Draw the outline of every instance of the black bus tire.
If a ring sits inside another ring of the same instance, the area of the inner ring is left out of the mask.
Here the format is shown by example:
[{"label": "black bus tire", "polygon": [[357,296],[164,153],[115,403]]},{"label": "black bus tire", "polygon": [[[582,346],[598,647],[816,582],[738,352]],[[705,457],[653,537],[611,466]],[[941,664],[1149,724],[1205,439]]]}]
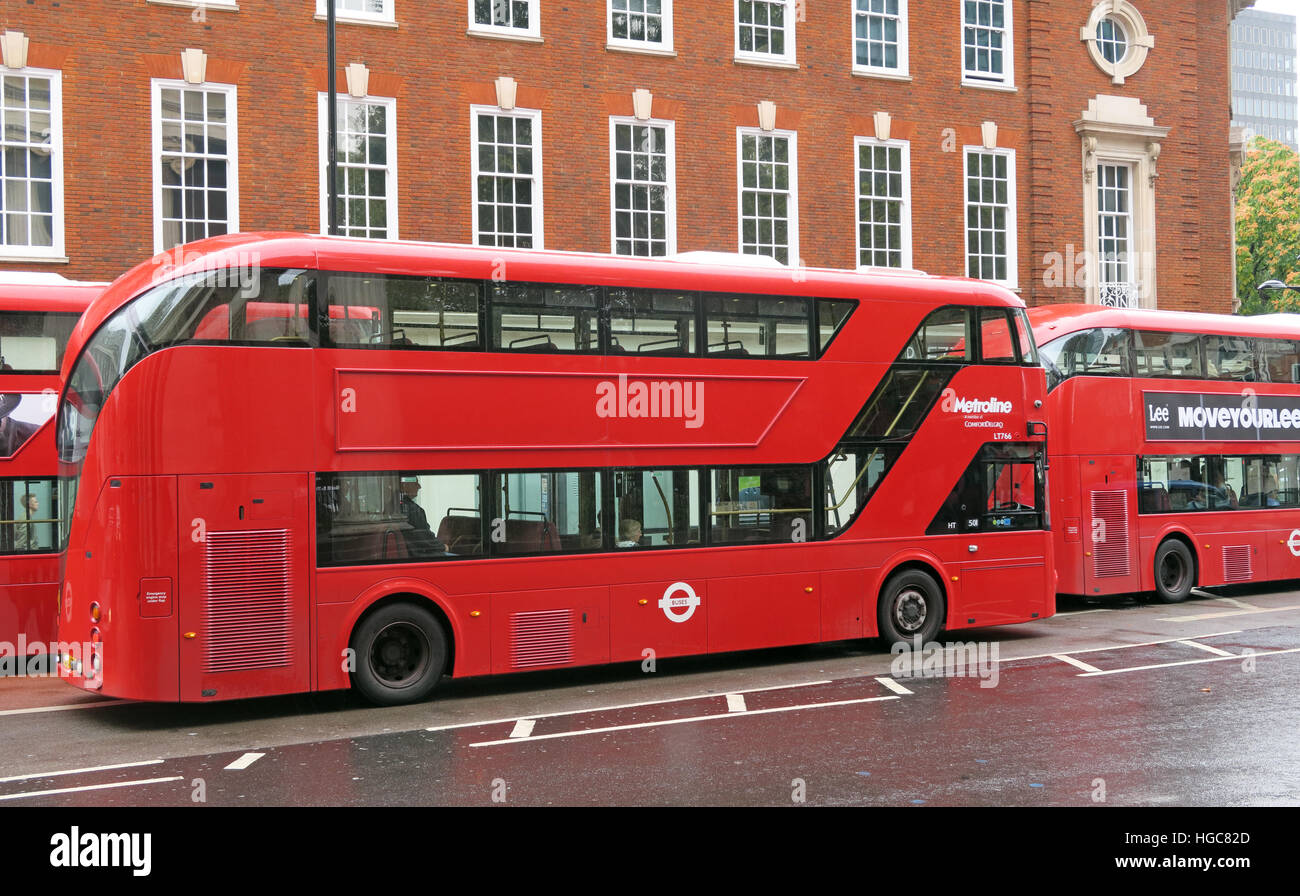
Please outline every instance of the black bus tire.
[{"label": "black bus tire", "polygon": [[1176,538],[1167,538],[1157,549],[1154,559],[1154,573],[1157,596],[1164,603],[1176,603],[1184,601],[1189,595],[1195,583],[1195,565],[1191,551],[1184,542]]},{"label": "black bus tire", "polygon": [[933,640],[940,633],[945,617],[944,598],[940,587],[933,577],[921,570],[909,569],[895,574],[886,583],[881,592],[877,612],[880,636],[889,644],[908,643],[919,637],[923,643]]},{"label": "black bus tire", "polygon": [[357,628],[352,639],[355,665],[351,678],[353,688],[369,702],[380,705],[400,705],[420,701],[431,693],[441,678],[446,665],[447,641],[442,626],[429,610],[411,603],[393,603],[380,608],[365,618]]}]

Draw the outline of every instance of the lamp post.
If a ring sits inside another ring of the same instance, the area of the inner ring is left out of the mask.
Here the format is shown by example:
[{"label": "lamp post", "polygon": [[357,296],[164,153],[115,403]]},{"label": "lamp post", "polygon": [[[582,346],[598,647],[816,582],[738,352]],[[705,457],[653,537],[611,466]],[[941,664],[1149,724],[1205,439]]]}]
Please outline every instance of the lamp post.
[{"label": "lamp post", "polygon": [[1280,280],[1274,279],[1258,285],[1256,288],[1260,291],[1290,290],[1300,292],[1300,285],[1293,285],[1287,284]]},{"label": "lamp post", "polygon": [[327,84],[327,200],[328,206],[327,211],[328,233],[335,236],[339,231],[337,203],[337,96],[336,71],[336,25],[335,0],[326,0],[327,14],[327,63],[328,67]]}]

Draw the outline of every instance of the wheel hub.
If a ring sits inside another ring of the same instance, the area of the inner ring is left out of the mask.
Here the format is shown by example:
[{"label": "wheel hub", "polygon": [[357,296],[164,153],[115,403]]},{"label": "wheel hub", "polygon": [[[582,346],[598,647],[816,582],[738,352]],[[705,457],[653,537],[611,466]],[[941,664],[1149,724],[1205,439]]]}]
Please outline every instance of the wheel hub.
[{"label": "wheel hub", "polygon": [[899,594],[894,604],[894,619],[899,629],[910,633],[919,631],[925,626],[928,610],[928,605],[925,595],[919,589],[909,588]]}]

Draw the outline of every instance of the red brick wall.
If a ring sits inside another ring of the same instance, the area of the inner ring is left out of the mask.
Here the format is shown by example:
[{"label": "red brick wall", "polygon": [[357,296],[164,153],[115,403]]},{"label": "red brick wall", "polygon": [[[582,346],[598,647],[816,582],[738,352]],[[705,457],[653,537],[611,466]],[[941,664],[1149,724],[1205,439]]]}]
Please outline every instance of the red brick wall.
[{"label": "red brick wall", "polygon": [[[542,109],[546,247],[609,252],[608,114],[630,112],[630,92],[645,87],[655,94],[655,115],[676,120],[677,249],[737,251],[735,127],[754,123],[754,104],[763,99],[778,104],[778,127],[798,130],[800,254],[809,266],[851,267],[855,264],[853,136],[869,133],[871,112],[886,110],[912,142],[913,264],[932,273],[964,273],[961,146],[986,119],[999,124],[1000,144],[1017,150],[1019,282],[1029,302],[1082,301],[1082,289],[1044,286],[1045,258],[1083,247],[1081,148],[1072,124],[1099,92],[1138,97],[1158,124],[1171,128],[1160,155],[1157,194],[1158,295],[1161,308],[1231,310],[1228,168],[1228,32],[1225,0],[1138,0],[1156,44],[1143,69],[1120,87],[1095,67],[1077,34],[1092,9],[1090,0],[1015,0],[1014,9],[1015,93],[960,86],[960,0],[911,0],[909,83],[851,76],[850,0],[806,0],[806,21],[797,24],[797,71],[735,64],[730,3],[677,0],[673,59],[605,50],[605,0],[541,0],[541,44],[469,37],[465,0],[397,0],[398,29],[339,24],[339,65],[361,60],[371,68],[372,94],[396,90],[400,234],[404,239],[471,241],[469,104],[491,98],[491,82],[506,74],[520,83],[519,105]],[[208,80],[232,79],[237,86],[241,229],[319,229],[317,91],[325,82],[325,24],[314,20],[314,0],[244,0],[238,13],[212,9],[197,23],[190,9],[123,0],[29,0],[0,7],[0,29],[22,30],[33,40],[30,64],[63,70],[66,264],[6,264],[2,267],[54,270],[76,278],[109,278],[152,253],[150,78],[180,76],[179,53],[189,46],[208,53]],[[945,128],[958,135],[957,152],[945,152]]]}]

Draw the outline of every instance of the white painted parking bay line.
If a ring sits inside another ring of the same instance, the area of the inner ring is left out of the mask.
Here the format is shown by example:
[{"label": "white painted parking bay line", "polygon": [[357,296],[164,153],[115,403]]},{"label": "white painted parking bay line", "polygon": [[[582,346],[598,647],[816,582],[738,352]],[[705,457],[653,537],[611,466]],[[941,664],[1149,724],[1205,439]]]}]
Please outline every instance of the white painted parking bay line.
[{"label": "white painted parking bay line", "polygon": [[1190,622],[1237,616],[1252,615],[1281,612],[1289,610],[1300,609],[1300,604],[1280,607],[1231,610],[1184,616],[1157,617],[1157,621]]},{"label": "white painted parking bay line", "polygon": [[[1120,643],[1107,646],[1072,649],[1064,652],[1072,655],[1096,652],[1102,652],[1172,643],[1181,640],[1180,638],[1170,638],[1162,640],[1134,643]],[[1042,654],[1005,658],[1000,659],[1000,664],[1046,658],[1059,658],[1059,654],[1053,653]],[[1192,636],[1200,639],[1236,634],[1240,634],[1242,630],[1230,630],[1218,632],[1199,634]]]},{"label": "white painted parking bay line", "polygon": [[182,775],[160,778],[110,783],[75,787],[4,795],[0,795],[0,800],[8,800],[48,796],[68,793],[162,783],[184,780]]},{"label": "white painted parking bay line", "polygon": [[[1222,662],[1228,660],[1244,660],[1246,656],[1230,655],[1222,657],[1217,656],[1201,659],[1140,666],[1086,673],[1082,673],[1079,677],[1086,677],[1116,674],[1127,672],[1167,668],[1186,665],[1216,662]],[[1281,650],[1256,652],[1247,656],[1254,658],[1300,652],[1300,648],[1294,648]]]},{"label": "white painted parking bay line", "polygon": [[747,711],[746,701],[743,695],[739,694],[727,694],[726,697],[728,708],[728,712],[737,713],[742,713]]},{"label": "white painted parking bay line", "polygon": [[[565,716],[630,709],[669,703],[708,699],[717,696],[715,692],[613,705],[601,706],[543,714],[538,714],[535,718],[556,718]],[[507,723],[516,721],[518,716],[503,718],[466,722],[425,728],[429,732],[434,732]],[[818,680],[782,685],[777,685],[733,691],[732,693],[742,694],[817,686],[831,684],[832,680]]]},{"label": "white painted parking bay line", "polygon": [[1203,644],[1193,640],[1181,640],[1176,643],[1201,649],[1208,652],[1224,657],[1236,656],[1236,654],[1211,645]]},{"label": "white painted parking bay line", "polygon": [[28,714],[88,709],[125,704],[133,701],[125,700],[102,700],[75,704],[44,706],[0,711],[0,716]]},{"label": "white painted parking bay line", "polygon": [[226,766],[224,770],[245,770],[254,763],[265,755],[265,753],[259,752],[247,752]]},{"label": "white painted parking bay line", "polygon": [[908,689],[891,677],[876,677],[876,681],[894,693],[900,695],[911,695],[914,693]]},{"label": "white painted parking bay line", "polygon": [[158,764],[163,763],[163,758],[142,761],[123,763],[58,771],[6,777],[0,779],[0,784],[22,780],[37,779],[84,773],[89,773]]},{"label": "white painted parking bay line", "polygon": [[1053,657],[1054,658],[1071,665],[1086,672],[1093,673],[1100,671],[1095,667],[1065,654],[1054,654]]},{"label": "white painted parking bay line", "polygon": [[[470,747],[483,747],[539,741],[553,739],[667,726],[731,718],[735,718],[738,714],[728,713],[656,721],[548,734],[526,739],[509,739],[472,743]],[[852,705],[901,699],[898,695],[884,696],[787,707],[779,707],[748,711],[742,714],[747,717],[767,714]]]},{"label": "white painted parking bay line", "polygon": [[511,739],[527,738],[531,735],[537,720],[529,719],[518,719],[509,736]]}]

